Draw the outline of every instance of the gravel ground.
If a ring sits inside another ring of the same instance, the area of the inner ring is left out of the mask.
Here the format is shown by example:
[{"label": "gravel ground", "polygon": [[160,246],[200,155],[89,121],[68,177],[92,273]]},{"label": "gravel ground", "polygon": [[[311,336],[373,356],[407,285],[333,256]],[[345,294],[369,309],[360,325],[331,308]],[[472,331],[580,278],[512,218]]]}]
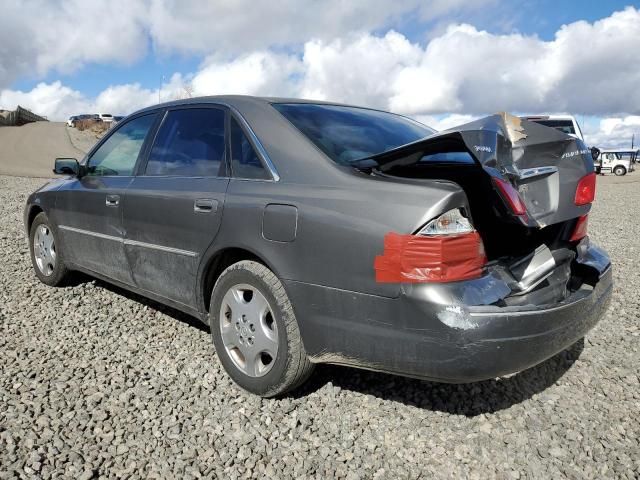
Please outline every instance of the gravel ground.
[{"label": "gravel ground", "polygon": [[597,203],[590,220],[591,237],[609,250],[614,260],[616,286],[611,310],[587,339],[537,367],[508,378],[469,385],[445,385],[331,366],[318,367],[310,383],[292,397],[279,400],[264,400],[244,393],[232,384],[213,353],[208,331],[186,316],[100,282],[84,279],[72,288],[56,289],[39,284],[32,272],[22,224],[24,198],[43,181],[0,176],[0,321],[0,478],[99,477],[156,478],[160,477],[267,478],[541,478],[638,478],[640,474],[639,302],[640,206],[640,172],[621,181],[612,177],[600,179]]}]

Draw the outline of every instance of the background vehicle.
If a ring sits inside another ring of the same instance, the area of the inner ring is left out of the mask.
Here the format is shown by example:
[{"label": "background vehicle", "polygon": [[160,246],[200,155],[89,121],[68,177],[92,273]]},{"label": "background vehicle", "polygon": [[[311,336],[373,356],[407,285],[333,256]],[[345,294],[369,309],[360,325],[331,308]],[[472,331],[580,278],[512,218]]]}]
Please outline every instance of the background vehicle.
[{"label": "background vehicle", "polygon": [[[115,126],[79,164],[75,159],[56,159],[55,172],[70,176],[46,186],[28,198],[24,216],[36,276],[47,285],[61,285],[69,270],[80,270],[189,313],[209,324],[219,360],[236,383],[257,395],[274,396],[296,387],[310,375],[313,363],[336,363],[449,382],[470,382],[519,371],[545,360],[580,339],[597,323],[611,296],[612,280],[609,256],[587,239],[587,217],[596,191],[591,154],[581,141],[557,131],[505,114],[495,115],[440,133],[405,117],[370,109],[298,100],[225,96],[183,100],[140,110]],[[511,146],[519,150],[516,166]],[[567,161],[556,162],[559,150]]]},{"label": "background vehicle", "polygon": [[584,141],[584,138],[579,125],[574,116],[570,115],[545,115],[541,116],[522,116],[523,119],[556,129],[564,133]]},{"label": "background vehicle", "polygon": [[112,122],[114,119],[112,114],[104,113],[100,113],[102,114],[98,114],[99,117],[102,121],[107,122]]},{"label": "background vehicle", "polygon": [[89,121],[88,120],[96,122],[103,122],[99,115],[95,114],[80,114],[82,115],[73,116],[69,118],[67,122],[67,126],[72,127],[76,127],[78,121],[83,121]]},{"label": "background vehicle", "polygon": [[602,149],[599,158],[599,165],[602,173],[613,173],[618,176],[625,175],[635,170],[635,165],[638,153],[638,150],[612,149]]}]

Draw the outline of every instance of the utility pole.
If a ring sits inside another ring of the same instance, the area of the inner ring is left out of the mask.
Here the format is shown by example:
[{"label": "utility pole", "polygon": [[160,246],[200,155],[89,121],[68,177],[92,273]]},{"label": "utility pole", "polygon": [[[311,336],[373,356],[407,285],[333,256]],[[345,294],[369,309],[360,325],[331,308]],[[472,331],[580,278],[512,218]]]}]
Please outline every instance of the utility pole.
[{"label": "utility pole", "polygon": [[633,132],[632,137],[632,143],[631,148],[633,151],[634,145],[634,141],[635,135]]},{"label": "utility pole", "polygon": [[158,91],[158,103],[161,103],[161,91],[163,83],[164,83],[165,77],[166,76],[162,75]]}]

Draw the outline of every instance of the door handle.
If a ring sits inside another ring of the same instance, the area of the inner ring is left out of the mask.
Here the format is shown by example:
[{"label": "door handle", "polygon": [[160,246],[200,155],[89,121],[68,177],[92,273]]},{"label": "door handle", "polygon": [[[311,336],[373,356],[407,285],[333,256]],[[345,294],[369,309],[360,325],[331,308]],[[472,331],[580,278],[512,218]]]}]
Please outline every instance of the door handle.
[{"label": "door handle", "polygon": [[118,206],[119,204],[120,199],[119,195],[107,195],[106,198],[106,206]]},{"label": "door handle", "polygon": [[218,201],[214,199],[196,199],[194,202],[194,212],[199,213],[216,213],[218,205]]}]

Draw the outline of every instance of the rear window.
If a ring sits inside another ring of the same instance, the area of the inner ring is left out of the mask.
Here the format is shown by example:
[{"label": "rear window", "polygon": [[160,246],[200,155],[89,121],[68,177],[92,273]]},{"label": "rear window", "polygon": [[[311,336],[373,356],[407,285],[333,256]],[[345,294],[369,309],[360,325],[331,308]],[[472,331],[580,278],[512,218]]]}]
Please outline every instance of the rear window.
[{"label": "rear window", "polygon": [[310,104],[273,104],[273,107],[277,110],[332,160],[345,166],[354,160],[369,157],[418,140],[432,134],[434,130],[409,119],[395,114],[362,108],[330,105]]},{"label": "rear window", "polygon": [[575,130],[572,120],[540,120],[534,119],[536,120],[530,120],[536,123],[549,127],[554,128],[566,134],[576,134]]}]

